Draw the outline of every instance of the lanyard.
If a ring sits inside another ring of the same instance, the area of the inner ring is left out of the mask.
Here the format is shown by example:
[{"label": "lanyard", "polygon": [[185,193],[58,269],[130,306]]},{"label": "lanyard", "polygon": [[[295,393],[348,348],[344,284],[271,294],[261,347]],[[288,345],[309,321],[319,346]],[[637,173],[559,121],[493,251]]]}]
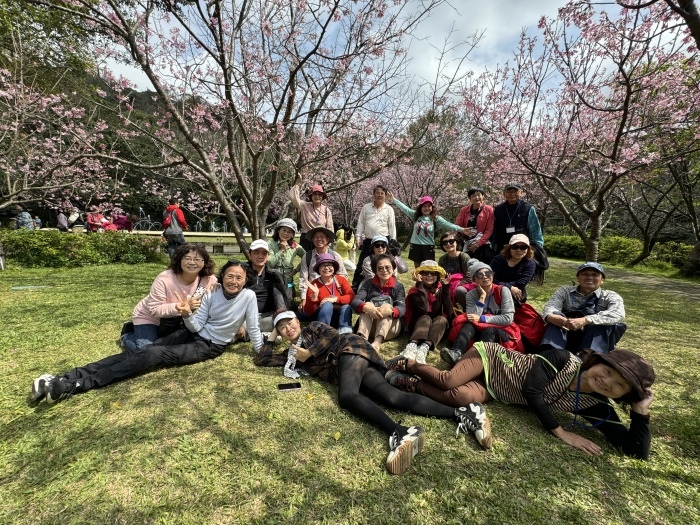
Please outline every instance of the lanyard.
[{"label": "lanyard", "polygon": [[327,285],[324,282],[323,284],[326,289],[330,294],[331,296],[335,296],[335,289],[336,291],[335,284],[335,280],[334,278],[331,284],[331,288],[329,289]]},{"label": "lanyard", "polygon": [[513,219],[516,215],[521,204],[521,201],[519,200],[517,205],[512,215],[508,212],[508,208],[506,205],[506,212],[508,216],[509,222],[509,226],[513,226]]}]

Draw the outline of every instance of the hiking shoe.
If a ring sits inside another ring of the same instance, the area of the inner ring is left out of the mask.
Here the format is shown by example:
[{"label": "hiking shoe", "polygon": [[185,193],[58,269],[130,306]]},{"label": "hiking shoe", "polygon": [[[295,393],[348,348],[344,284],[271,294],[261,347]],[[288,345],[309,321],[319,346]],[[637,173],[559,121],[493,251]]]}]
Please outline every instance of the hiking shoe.
[{"label": "hiking shoe", "polygon": [[413,457],[419,454],[422,450],[425,439],[425,435],[422,428],[418,426],[412,426],[407,429],[405,434],[402,435],[396,430],[390,435],[389,440],[390,452],[387,459],[387,469],[390,473],[395,475],[403,473],[410,467]]},{"label": "hiking shoe", "polygon": [[417,344],[413,342],[409,342],[404,349],[400,354],[400,355],[405,357],[409,359],[415,360],[417,354],[418,348]]},{"label": "hiking shoe", "polygon": [[490,449],[492,445],[492,439],[490,423],[486,415],[483,405],[479,403],[471,403],[466,407],[462,407],[455,409],[455,414],[458,419],[456,437],[459,437],[460,432],[465,434],[472,432],[481,446],[486,449]]},{"label": "hiking shoe", "polygon": [[49,382],[45,387],[46,399],[47,403],[52,404],[58,401],[72,396],[80,385],[80,383],[66,379],[64,376],[60,378],[55,378]]},{"label": "hiking shoe", "polygon": [[393,370],[403,372],[407,370],[408,362],[408,358],[403,355],[399,355],[385,362],[385,365],[388,370]]},{"label": "hiking shoe", "polygon": [[389,370],[385,375],[385,378],[388,383],[400,390],[411,393],[415,392],[416,386],[419,380],[417,377],[404,373],[393,370]]},{"label": "hiking shoe", "polygon": [[46,393],[46,385],[56,377],[53,375],[47,374],[43,374],[32,381],[32,401],[39,401],[45,397]]},{"label": "hiking shoe", "polygon": [[422,343],[417,349],[416,353],[415,362],[422,364],[426,364],[427,355],[430,349],[430,345],[426,343]]},{"label": "hiking shoe", "polygon": [[443,361],[447,362],[451,367],[455,365],[458,360],[462,357],[462,353],[458,350],[453,348],[449,348],[445,347],[440,351],[440,355]]}]

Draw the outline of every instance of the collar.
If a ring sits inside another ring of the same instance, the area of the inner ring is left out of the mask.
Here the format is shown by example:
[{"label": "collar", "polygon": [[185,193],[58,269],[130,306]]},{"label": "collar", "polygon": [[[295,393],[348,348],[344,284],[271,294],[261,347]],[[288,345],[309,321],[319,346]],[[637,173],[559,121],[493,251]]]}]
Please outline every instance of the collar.
[{"label": "collar", "polygon": [[589,297],[594,294],[595,294],[599,299],[602,293],[602,288],[598,288],[592,292],[588,294],[584,295],[579,289],[579,285],[576,285],[574,291],[576,293],[584,297]]},{"label": "collar", "polygon": [[373,279],[372,278],[372,283],[376,286],[381,289],[388,288],[394,288],[395,286],[395,279],[393,275],[392,273],[392,275],[385,285],[380,284],[379,278],[375,275]]}]

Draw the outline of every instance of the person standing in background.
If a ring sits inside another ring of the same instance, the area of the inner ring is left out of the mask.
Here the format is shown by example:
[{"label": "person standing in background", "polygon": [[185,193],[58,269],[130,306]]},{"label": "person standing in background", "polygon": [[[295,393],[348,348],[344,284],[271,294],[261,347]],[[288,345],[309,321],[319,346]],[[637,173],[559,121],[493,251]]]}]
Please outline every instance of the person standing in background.
[{"label": "person standing in background", "polygon": [[[393,208],[386,203],[387,188],[382,185],[376,185],[373,191],[373,202],[365,204],[362,208],[359,215],[356,231],[355,230],[357,248],[361,248],[360,256],[357,262],[357,267],[361,268],[365,258],[369,256],[372,251],[371,240],[378,235],[382,235],[390,239],[396,239],[396,231],[395,216]],[[352,286],[355,291],[363,279],[362,273],[356,271],[353,278]]]},{"label": "person standing in background", "polygon": [[177,248],[185,243],[183,232],[189,229],[183,213],[179,206],[179,200],[174,197],[169,200],[169,204],[164,211],[162,224],[165,228],[163,234],[166,240],[168,247],[168,252],[171,259]]}]

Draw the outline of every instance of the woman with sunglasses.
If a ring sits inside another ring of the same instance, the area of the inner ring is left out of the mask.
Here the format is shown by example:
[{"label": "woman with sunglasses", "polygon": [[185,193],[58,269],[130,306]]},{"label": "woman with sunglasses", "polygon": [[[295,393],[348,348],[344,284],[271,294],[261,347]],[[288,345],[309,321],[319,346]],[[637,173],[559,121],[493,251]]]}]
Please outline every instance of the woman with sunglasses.
[{"label": "woman with sunglasses", "polygon": [[454,342],[451,348],[444,348],[441,352],[442,359],[452,365],[462,356],[471,345],[473,341],[496,342],[510,350],[524,351],[520,337],[519,327],[513,323],[515,310],[512,296],[508,288],[493,283],[493,272],[491,267],[477,260],[469,268],[470,276],[476,287],[468,291],[466,295],[465,312],[454,319],[448,336],[449,340]]},{"label": "woman with sunglasses", "polygon": [[422,262],[413,274],[416,285],[410,289],[406,297],[406,310],[404,321],[410,334],[409,342],[401,354],[420,363],[425,363],[428,352],[434,349],[445,333],[454,315],[451,298],[449,292],[449,280],[445,271],[434,261],[429,260]]},{"label": "woman with sunglasses", "polygon": [[445,253],[438,261],[438,264],[446,271],[449,276],[450,284],[450,294],[455,305],[459,305],[464,309],[467,286],[471,282],[468,270],[471,257],[465,252],[461,251],[462,245],[455,232],[447,232],[442,235],[440,239],[440,244]]},{"label": "woman with sunglasses", "polygon": [[158,275],[151,286],[150,293],[136,305],[132,313],[133,331],[128,331],[120,336],[119,345],[130,351],[140,350],[152,343],[157,339],[168,335],[178,329],[185,327],[177,307],[178,300],[176,294],[189,300],[190,307],[194,312],[200,305],[202,297],[206,291],[210,291],[218,284],[214,272],[215,264],[202,244],[185,243],[176,250],[170,262],[169,268]]},{"label": "woman with sunglasses", "polygon": [[351,303],[353,310],[359,314],[359,320],[357,333],[369,341],[373,337],[372,346],[378,351],[383,341],[394,339],[401,333],[402,325],[401,320],[405,313],[405,288],[394,276],[396,261],[389,254],[381,254],[372,258],[372,269],[375,275],[372,279],[365,279],[361,284],[355,297]]},{"label": "woman with sunglasses", "polygon": [[518,303],[525,303],[527,299],[526,286],[532,279],[535,273],[536,265],[533,258],[534,252],[530,245],[528,237],[522,233],[511,236],[509,243],[505,245],[501,253],[492,260],[490,265],[494,272],[494,283],[505,286],[510,290],[514,300]]},{"label": "woman with sunglasses", "polygon": [[[495,343],[476,343],[455,365],[450,371],[441,371],[433,367],[399,356],[387,362],[387,382],[404,391],[420,393],[442,404],[457,406],[500,400],[512,404],[527,405],[535,412],[543,427],[568,445],[578,449],[589,455],[602,455],[602,448],[594,442],[568,430],[575,425],[600,430],[609,443],[627,455],[646,460],[649,456],[651,441],[649,418],[650,406],[654,397],[650,388],[655,381],[653,366],[635,353],[618,349],[608,354],[592,352],[586,355],[583,361],[565,349],[550,349],[538,354],[520,354],[509,351]],[[610,401],[625,403],[631,407],[629,428],[622,422]],[[553,415],[553,411],[574,413],[574,422],[565,429]]]},{"label": "woman with sunglasses", "polygon": [[435,228],[439,227],[446,230],[456,230],[466,234],[467,230],[446,220],[438,214],[438,210],[431,196],[422,196],[414,210],[394,197],[389,191],[386,198],[388,203],[393,203],[410,219],[414,221],[414,225],[410,242],[411,244],[408,257],[417,268],[423,260],[435,260]]},{"label": "woman with sunglasses", "polygon": [[395,264],[394,276],[397,277],[401,273],[406,273],[408,268],[401,258],[400,256],[394,256],[389,253],[389,242],[386,236],[378,235],[373,237],[371,243],[371,252],[370,256],[366,257],[362,265],[362,274],[364,279],[373,279],[375,275],[374,271],[372,269],[372,261],[374,257],[384,254],[388,254],[394,258]]}]

